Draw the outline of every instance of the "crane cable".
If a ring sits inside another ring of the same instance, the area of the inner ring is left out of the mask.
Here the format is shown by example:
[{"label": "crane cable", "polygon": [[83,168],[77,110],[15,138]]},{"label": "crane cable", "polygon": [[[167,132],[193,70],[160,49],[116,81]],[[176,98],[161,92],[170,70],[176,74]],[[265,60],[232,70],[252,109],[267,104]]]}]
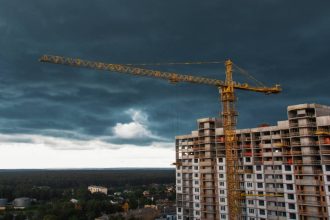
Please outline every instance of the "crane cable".
[{"label": "crane cable", "polygon": [[134,64],[130,63],[126,64],[121,64],[119,65],[134,66],[153,66],[170,65],[192,65],[209,64],[222,64],[226,61],[188,61],[184,62],[175,62],[157,63],[144,63]]},{"label": "crane cable", "polygon": [[262,87],[266,87],[266,85],[261,82],[254,77],[247,71],[241,68],[234,63],[233,62],[234,67],[238,70],[238,72],[247,77],[251,80],[255,82],[258,86]]},{"label": "crane cable", "polygon": [[[121,64],[119,65],[134,66],[156,66],[175,65],[193,65],[212,64],[223,64],[225,63],[224,59],[223,61],[213,60],[215,61],[194,61],[176,62],[168,62],[160,63],[162,62],[156,63],[136,63],[138,64],[131,63]],[[254,77],[247,71],[233,63],[234,67],[238,70],[239,73],[245,76],[256,83],[258,86],[262,87],[266,87],[266,85],[261,82]]]}]

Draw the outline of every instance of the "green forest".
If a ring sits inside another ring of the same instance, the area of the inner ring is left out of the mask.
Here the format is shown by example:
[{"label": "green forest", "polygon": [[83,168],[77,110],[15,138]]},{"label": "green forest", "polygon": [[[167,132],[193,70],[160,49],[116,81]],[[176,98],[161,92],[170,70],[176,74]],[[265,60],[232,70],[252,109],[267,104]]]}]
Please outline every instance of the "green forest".
[{"label": "green forest", "polygon": [[[137,208],[146,204],[151,204],[159,199],[168,199],[175,202],[175,193],[168,193],[166,190],[167,187],[175,184],[175,169],[145,169],[115,170],[108,170],[0,170],[0,198],[4,198],[8,200],[8,204],[5,211],[0,211],[0,219],[16,219],[57,220],[68,219],[73,220],[77,219],[86,220],[93,219],[104,213],[109,214],[122,212],[122,203],[128,202],[131,209]],[[28,208],[21,210],[16,210],[10,204],[14,199],[21,197],[27,197],[32,199],[32,203]],[[97,193],[92,194],[86,189],[90,185],[98,185],[108,188],[108,195]],[[153,198],[143,196],[144,190],[148,190]],[[75,204],[69,201],[74,198],[80,202]]]}]

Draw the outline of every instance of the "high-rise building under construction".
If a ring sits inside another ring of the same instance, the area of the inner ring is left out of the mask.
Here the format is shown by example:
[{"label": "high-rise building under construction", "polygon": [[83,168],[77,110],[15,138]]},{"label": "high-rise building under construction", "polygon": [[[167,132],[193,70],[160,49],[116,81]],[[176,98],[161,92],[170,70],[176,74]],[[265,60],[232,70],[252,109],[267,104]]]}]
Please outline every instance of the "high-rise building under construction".
[{"label": "high-rise building under construction", "polygon": [[[330,219],[330,107],[316,104],[302,104],[287,107],[288,120],[278,122],[276,126],[262,126],[254,128],[236,130],[237,149],[239,157],[239,164],[238,168],[241,193],[241,219]],[[190,134],[176,137],[176,179],[177,201],[177,220],[229,219],[227,193],[225,147],[223,130],[221,120],[214,118],[198,119],[198,129]]]}]

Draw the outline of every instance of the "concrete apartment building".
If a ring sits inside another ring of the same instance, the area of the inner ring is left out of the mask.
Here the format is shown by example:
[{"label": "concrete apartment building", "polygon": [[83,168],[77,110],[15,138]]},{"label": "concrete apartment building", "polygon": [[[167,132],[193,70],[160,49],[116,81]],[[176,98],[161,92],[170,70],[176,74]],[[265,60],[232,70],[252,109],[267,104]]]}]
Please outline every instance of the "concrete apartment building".
[{"label": "concrete apartment building", "polygon": [[[240,164],[239,168],[241,192],[247,196],[241,196],[242,219],[330,219],[330,111],[330,107],[316,104],[302,104],[287,107],[288,120],[278,122],[276,126],[271,126],[237,130],[236,133],[239,150]],[[198,119],[198,129],[190,134],[176,137],[176,179],[177,201],[177,220],[228,219],[225,153],[224,135],[220,120],[213,118]],[[261,194],[267,196],[256,196]]]}]

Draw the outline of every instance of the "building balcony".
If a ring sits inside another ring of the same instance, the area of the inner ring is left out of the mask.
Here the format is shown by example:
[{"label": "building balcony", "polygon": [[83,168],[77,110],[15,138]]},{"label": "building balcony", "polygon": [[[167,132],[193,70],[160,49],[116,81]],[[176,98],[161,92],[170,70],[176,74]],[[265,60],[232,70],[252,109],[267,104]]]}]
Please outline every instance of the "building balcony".
[{"label": "building balcony", "polygon": [[284,207],[272,205],[267,205],[267,210],[281,211],[284,212],[286,211],[286,208]]},{"label": "building balcony", "polygon": [[299,127],[316,127],[316,122],[308,122],[306,123],[299,123]]},{"label": "building balcony", "polygon": [[321,192],[316,190],[296,190],[296,193],[302,195],[311,195],[315,196],[313,195],[320,196]]},{"label": "building balcony", "polygon": [[246,157],[251,157],[252,156],[252,152],[245,152],[242,154]]},{"label": "building balcony", "polygon": [[272,152],[264,152],[261,154],[265,157],[271,157],[272,156]]},{"label": "building balcony", "polygon": [[320,201],[314,201],[300,200],[298,198],[297,203],[300,205],[308,205],[319,206],[323,206],[324,204],[324,202]]},{"label": "building balcony", "polygon": [[271,139],[271,136],[269,135],[263,135],[262,137],[261,135],[261,140],[267,140]]},{"label": "building balcony", "polygon": [[211,161],[203,161],[198,164],[201,166],[213,166],[213,162]]},{"label": "building balcony", "polygon": [[299,213],[300,215],[312,217],[320,217],[318,218],[324,217],[328,217],[327,213],[325,212],[320,212],[322,211],[316,212],[304,211],[300,210]]},{"label": "building balcony", "polygon": [[265,182],[268,183],[283,183],[283,179],[277,179],[269,178],[265,178]]},{"label": "building balcony", "polygon": [[283,138],[290,137],[290,133],[282,133],[281,136]]},{"label": "building balcony", "polygon": [[296,141],[292,141],[291,144],[291,146],[301,146],[301,142]]},{"label": "building balcony", "polygon": [[273,147],[272,144],[268,143],[266,144],[260,144],[260,147],[267,148],[272,148]]},{"label": "building balcony", "polygon": [[302,141],[301,146],[314,146],[319,144],[315,141],[309,141],[307,142],[303,142]]},{"label": "building balcony", "polygon": [[325,145],[330,145],[330,141],[328,140],[319,140],[321,141],[317,141],[316,144]]},{"label": "building balcony", "polygon": [[320,150],[321,154],[324,155],[330,155],[330,150]]},{"label": "building balcony", "polygon": [[287,220],[287,217],[280,216],[276,216],[268,215],[267,218],[269,220]]},{"label": "building balcony", "polygon": [[291,137],[294,136],[300,136],[300,133],[298,132],[290,132]]},{"label": "building balcony", "polygon": [[264,172],[266,174],[281,174],[284,172],[281,170],[271,170],[265,169]]},{"label": "building balcony", "polygon": [[289,125],[289,127],[298,127],[298,123],[296,122],[290,122]]},{"label": "building balcony", "polygon": [[321,153],[317,150],[303,150],[302,153],[302,155],[318,155]]},{"label": "building balcony", "polygon": [[275,194],[276,193],[284,193],[284,189],[282,188],[267,188],[266,186],[265,190],[267,193],[270,192]]},{"label": "building balcony", "polygon": [[321,163],[321,161],[319,160],[303,160],[305,161],[301,160],[297,160],[293,162],[295,163],[293,164],[301,165],[299,164],[303,165],[301,164],[308,165],[320,165]]},{"label": "building balcony", "polygon": [[316,175],[323,174],[323,171],[321,170],[316,170],[306,171],[296,170],[295,169],[294,174],[307,175]]},{"label": "building balcony", "polygon": [[272,139],[280,139],[281,137],[281,135],[279,134],[273,134],[272,137]]},{"label": "building balcony", "polygon": [[300,151],[291,151],[291,154],[294,155],[301,155],[303,153]]},{"label": "building balcony", "polygon": [[211,169],[207,168],[205,169],[200,169],[200,173],[213,173],[214,171],[214,169]]},{"label": "building balcony", "polygon": [[308,180],[300,179],[296,179],[295,181],[297,185],[318,185],[323,184],[321,181],[317,180]]},{"label": "building balcony", "polygon": [[330,165],[328,164],[330,164],[330,160],[328,159],[322,159],[322,164]]},{"label": "building balcony", "polygon": [[282,156],[282,152],[278,151],[280,152],[273,152],[273,156],[276,156],[274,157],[278,156]]}]

